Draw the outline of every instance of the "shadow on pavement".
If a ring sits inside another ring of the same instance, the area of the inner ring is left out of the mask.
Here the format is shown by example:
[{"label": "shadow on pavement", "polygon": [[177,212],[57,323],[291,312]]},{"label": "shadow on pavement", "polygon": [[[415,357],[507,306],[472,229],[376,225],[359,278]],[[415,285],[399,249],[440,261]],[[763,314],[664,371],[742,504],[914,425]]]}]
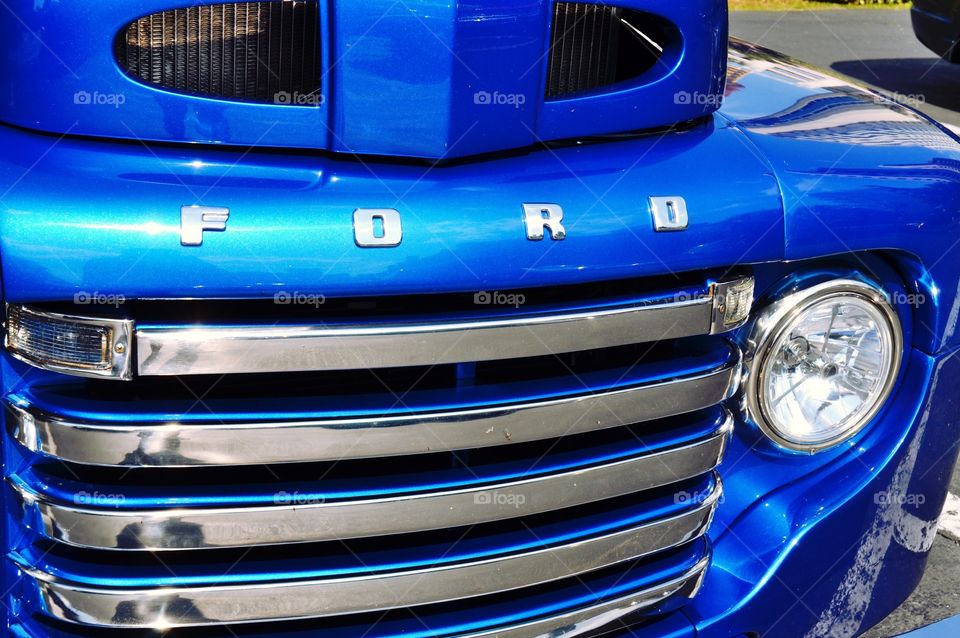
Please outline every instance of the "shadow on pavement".
[{"label": "shadow on pavement", "polygon": [[878,59],[839,61],[831,65],[832,69],[892,93],[898,93],[908,100],[918,100],[960,113],[960,65],[950,64],[938,58]]}]

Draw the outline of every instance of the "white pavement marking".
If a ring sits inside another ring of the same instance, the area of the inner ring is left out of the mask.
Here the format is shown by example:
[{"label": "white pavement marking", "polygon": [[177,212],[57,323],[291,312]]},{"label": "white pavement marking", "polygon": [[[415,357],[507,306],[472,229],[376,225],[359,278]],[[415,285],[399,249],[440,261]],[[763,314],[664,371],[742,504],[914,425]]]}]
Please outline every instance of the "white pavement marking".
[{"label": "white pavement marking", "polygon": [[960,542],[960,497],[948,492],[939,523],[939,532],[943,535],[955,541]]},{"label": "white pavement marking", "polygon": [[945,126],[959,135],[960,135],[960,126],[953,125],[949,124],[945,124]]}]

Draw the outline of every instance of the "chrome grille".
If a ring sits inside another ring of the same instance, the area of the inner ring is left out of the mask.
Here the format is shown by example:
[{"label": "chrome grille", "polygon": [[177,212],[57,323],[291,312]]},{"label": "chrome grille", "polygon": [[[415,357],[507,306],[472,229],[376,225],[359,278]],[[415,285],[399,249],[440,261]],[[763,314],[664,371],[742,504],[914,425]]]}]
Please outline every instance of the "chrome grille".
[{"label": "chrome grille", "polygon": [[662,77],[674,64],[663,61],[678,55],[680,34],[671,23],[652,14],[630,9],[607,5],[575,2],[559,2],[554,5],[547,74],[546,95],[547,99],[558,99],[601,89],[606,86],[623,82],[637,83]]},{"label": "chrome grille", "polygon": [[[300,630],[311,636],[400,636],[427,630],[431,635],[531,638],[563,629],[570,637],[594,631],[596,615],[618,622],[652,622],[695,595],[710,558],[705,535],[722,490],[717,471],[732,421],[723,404],[736,389],[741,364],[738,349],[713,332],[709,286],[700,295],[664,294],[637,305],[591,301],[522,310],[523,321],[552,326],[547,317],[602,316],[612,308],[646,308],[689,320],[692,307],[697,331],[664,323],[661,340],[646,322],[652,316],[628,312],[638,330],[619,324],[609,344],[562,348],[567,354],[517,354],[483,361],[456,361],[423,368],[388,368],[368,373],[324,370],[173,379],[140,377],[129,383],[63,377],[27,385],[6,397],[7,433],[24,460],[6,476],[16,525],[26,533],[8,556],[24,576],[14,594],[26,610],[17,630],[26,636],[77,636],[110,628],[120,637],[148,628],[169,630],[169,638],[218,635],[265,636]],[[442,330],[415,333],[427,341]],[[471,325],[438,320],[435,326]]]},{"label": "chrome grille", "polygon": [[612,6],[581,3],[558,2],[554,7],[554,12],[546,94],[548,98],[587,91],[614,82],[617,64],[617,41],[620,33],[619,16],[622,10]]},{"label": "chrome grille", "polygon": [[314,103],[319,101],[319,28],[318,5],[314,0],[284,0],[277,2],[251,2],[227,3],[168,10],[143,17],[128,25],[117,39],[116,56],[121,67],[135,78],[171,90],[220,98],[290,104]]}]

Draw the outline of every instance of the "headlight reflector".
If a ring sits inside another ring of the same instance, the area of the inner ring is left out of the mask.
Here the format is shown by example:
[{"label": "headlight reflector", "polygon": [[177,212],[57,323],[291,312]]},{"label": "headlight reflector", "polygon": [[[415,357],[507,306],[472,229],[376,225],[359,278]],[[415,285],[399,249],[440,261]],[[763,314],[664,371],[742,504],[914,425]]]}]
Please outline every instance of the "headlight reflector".
[{"label": "headlight reflector", "polygon": [[898,317],[879,288],[854,280],[833,280],[789,295],[772,304],[757,317],[748,347],[749,373],[745,399],[749,415],[774,441],[788,448],[814,451],[840,443],[859,431],[875,416],[892,390],[902,359],[903,336]]}]

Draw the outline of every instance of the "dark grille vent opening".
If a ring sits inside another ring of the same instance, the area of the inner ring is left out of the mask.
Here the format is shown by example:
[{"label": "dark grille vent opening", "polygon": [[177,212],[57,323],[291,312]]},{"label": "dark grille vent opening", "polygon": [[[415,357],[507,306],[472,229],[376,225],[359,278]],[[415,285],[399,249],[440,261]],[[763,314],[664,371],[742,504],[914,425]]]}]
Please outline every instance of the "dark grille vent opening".
[{"label": "dark grille vent opening", "polygon": [[[520,307],[477,304],[477,290],[465,292],[343,297],[323,296],[323,287],[296,294],[314,293],[323,300],[317,304],[291,303],[293,296],[285,291],[258,298],[188,300],[166,299],[128,299],[116,313],[110,308],[98,309],[98,315],[119,318],[135,317],[142,323],[178,323],[188,316],[194,323],[237,324],[277,323],[320,320],[327,324],[342,322],[437,321],[463,319],[465,314],[493,318],[497,315],[538,314],[567,309],[583,304],[612,305],[642,302],[654,303],[675,300],[679,294],[689,297],[706,293],[707,287],[704,282],[727,272],[713,271],[696,271],[641,278],[622,279],[600,282],[496,290],[504,295],[523,295],[524,302]],[[72,300],[64,302],[30,302],[31,307],[64,314],[76,314],[76,304]],[[738,276],[739,270],[730,270],[730,276]]]},{"label": "dark grille vent opening", "polygon": [[243,2],[174,9],[146,16],[130,24],[117,38],[116,55],[118,62],[127,73],[142,81],[175,91],[218,98],[295,105],[315,105],[321,102],[319,91],[319,30],[318,5],[315,0],[284,0],[280,2]]},{"label": "dark grille vent opening", "polygon": [[660,63],[664,54],[678,38],[678,34],[664,21],[652,15],[623,8],[595,4],[562,2],[555,5],[551,40],[546,93],[547,98],[557,98],[590,91],[643,75]]}]

